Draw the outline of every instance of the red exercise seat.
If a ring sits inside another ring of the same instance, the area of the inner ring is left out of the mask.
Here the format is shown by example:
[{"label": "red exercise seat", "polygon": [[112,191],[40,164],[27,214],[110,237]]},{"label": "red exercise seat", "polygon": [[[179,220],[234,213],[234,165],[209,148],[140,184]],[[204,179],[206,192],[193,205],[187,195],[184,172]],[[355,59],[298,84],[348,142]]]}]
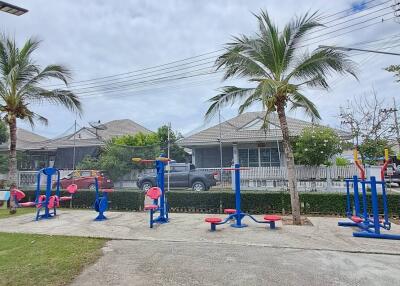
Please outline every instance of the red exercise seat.
[{"label": "red exercise seat", "polygon": [[109,193],[114,192],[114,189],[101,189],[101,192],[105,193]]},{"label": "red exercise seat", "polygon": [[158,208],[158,206],[156,205],[145,205],[144,208],[144,210],[154,210]]},{"label": "red exercise seat", "polygon": [[208,217],[210,218],[205,218],[205,222],[211,223],[213,224],[222,222],[222,219],[220,218],[212,217]]},{"label": "red exercise seat", "polygon": [[356,223],[360,223],[364,221],[363,219],[357,216],[353,216],[352,215],[351,220]]},{"label": "red exercise seat", "polygon": [[224,213],[227,214],[232,214],[236,213],[236,209],[224,209]]},{"label": "red exercise seat", "polygon": [[24,203],[19,203],[19,206],[24,207],[31,207],[35,206],[35,202],[22,202]]},{"label": "red exercise seat", "polygon": [[281,220],[281,217],[277,215],[265,215],[264,218],[264,220],[269,221],[277,221]]},{"label": "red exercise seat", "polygon": [[62,201],[68,201],[72,200],[72,197],[70,196],[62,196],[64,197],[60,197],[59,200]]}]

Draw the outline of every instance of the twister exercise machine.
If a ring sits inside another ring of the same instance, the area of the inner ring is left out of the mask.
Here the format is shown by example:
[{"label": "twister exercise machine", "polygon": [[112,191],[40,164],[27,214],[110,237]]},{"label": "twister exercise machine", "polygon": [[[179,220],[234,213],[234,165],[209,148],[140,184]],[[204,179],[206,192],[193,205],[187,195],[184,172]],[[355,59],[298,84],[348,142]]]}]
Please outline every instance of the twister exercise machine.
[{"label": "twister exercise machine", "polygon": [[[152,204],[146,205],[144,206],[144,210],[150,211],[150,228],[153,228],[154,223],[158,223],[160,224],[167,223],[169,220],[168,213],[169,209],[167,201],[165,195],[164,181],[165,165],[171,160],[165,157],[161,156],[153,160],[150,160],[138,158],[132,158],[132,162],[147,164],[153,164],[156,170],[157,180],[157,187],[152,187],[146,192],[146,196],[152,200]],[[159,216],[154,219],[154,215],[159,212]]]},{"label": "twister exercise machine", "polygon": [[218,217],[209,217],[205,218],[205,222],[210,223],[211,231],[215,231],[217,225],[221,225],[233,221],[230,227],[239,228],[247,227],[247,225],[242,223],[242,219],[246,216],[252,219],[255,223],[268,224],[271,229],[275,229],[275,222],[281,220],[281,217],[276,215],[264,215],[264,221],[259,221],[253,216],[247,213],[241,212],[241,201],[240,178],[240,170],[249,170],[245,168],[240,168],[240,164],[235,164],[233,168],[223,168],[223,170],[230,171],[234,171],[235,193],[235,209],[225,209],[224,213],[229,215],[224,220]]},{"label": "twister exercise machine", "polygon": [[[381,229],[390,230],[391,226],[388,217],[388,205],[386,191],[386,184],[384,178],[385,171],[389,163],[389,157],[388,150],[385,148],[385,161],[380,171],[381,180],[377,181],[375,176],[371,176],[369,180],[366,179],[365,174],[365,170],[358,159],[358,155],[357,150],[354,150],[354,160],[356,165],[360,172],[360,180],[356,175],[351,179],[346,179],[346,216],[352,221],[348,222],[339,222],[337,225],[347,227],[358,227],[360,231],[352,233],[354,237],[376,238],[400,240],[400,234],[395,234],[381,233]],[[381,186],[381,193],[382,205],[379,204],[377,186]],[[370,199],[372,210],[371,214],[368,213],[368,205]],[[368,198],[366,189],[370,186],[371,194],[370,198]],[[380,206],[383,212],[383,218],[380,217]],[[361,184],[361,205],[360,202],[360,196],[359,187]],[[351,194],[351,185],[354,191]]]},{"label": "twister exercise machine", "polygon": [[[98,214],[96,218],[93,220],[98,221],[108,220],[107,219],[107,218],[104,214],[104,212],[108,210],[109,199],[108,194],[114,192],[114,189],[100,189],[99,191],[99,182],[98,177],[95,177],[95,195],[96,193],[95,200],[93,206],[93,207]],[[102,192],[102,195],[99,193]]]}]

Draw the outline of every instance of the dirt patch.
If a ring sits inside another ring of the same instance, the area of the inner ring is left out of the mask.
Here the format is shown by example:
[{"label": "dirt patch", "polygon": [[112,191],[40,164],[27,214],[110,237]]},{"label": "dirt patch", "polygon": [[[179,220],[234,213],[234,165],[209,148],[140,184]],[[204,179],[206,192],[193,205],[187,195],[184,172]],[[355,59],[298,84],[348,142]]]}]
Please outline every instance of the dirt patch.
[{"label": "dirt patch", "polygon": [[[293,225],[293,219],[290,217],[283,217],[282,220],[282,224],[285,225]],[[310,220],[306,217],[302,217],[301,220],[301,225],[309,226],[313,226],[313,225]]]}]

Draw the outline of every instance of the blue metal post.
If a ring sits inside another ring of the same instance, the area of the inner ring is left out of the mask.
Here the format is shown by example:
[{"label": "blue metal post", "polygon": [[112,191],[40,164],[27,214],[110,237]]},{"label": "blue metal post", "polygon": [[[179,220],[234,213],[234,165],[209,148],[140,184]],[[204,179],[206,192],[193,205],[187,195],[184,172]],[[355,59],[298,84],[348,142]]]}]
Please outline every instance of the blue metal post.
[{"label": "blue metal post", "polygon": [[95,177],[95,202],[99,197],[99,188],[98,179],[99,178]]},{"label": "blue metal post", "polygon": [[367,200],[366,187],[366,183],[363,179],[361,182],[362,189],[362,193],[363,209],[363,216],[365,223],[369,223],[368,207]]},{"label": "blue metal post", "polygon": [[358,182],[358,178],[357,176],[353,176],[353,182],[354,196],[354,200],[355,214],[356,216],[360,216],[360,204],[359,199]]},{"label": "blue metal post", "polygon": [[242,224],[241,221],[244,215],[242,214],[241,209],[241,200],[240,181],[240,164],[236,164],[234,165],[235,171],[234,169],[235,175],[235,198],[236,212],[235,216],[236,222],[230,225],[233,227],[240,228],[248,226],[246,224]]},{"label": "blue metal post", "polygon": [[155,220],[158,222],[163,223],[168,221],[166,215],[165,195],[164,180],[164,166],[165,166],[164,162],[160,160],[156,160],[157,180],[157,185],[161,190],[160,202],[159,207],[159,213],[160,211],[159,217]]},{"label": "blue metal post", "polygon": [[346,195],[347,193],[346,200],[346,214],[349,218],[352,214],[351,208],[350,191],[350,181],[348,180],[344,181],[346,182]]},{"label": "blue metal post", "polygon": [[44,218],[50,218],[51,216],[50,212],[49,211],[48,205],[51,194],[51,190],[52,186],[51,187],[52,179],[52,172],[50,172],[50,174],[45,173],[46,175],[46,192],[45,207],[45,211]]},{"label": "blue metal post", "polygon": [[380,234],[379,212],[378,207],[378,201],[376,184],[376,180],[375,176],[371,176],[370,180],[371,182],[371,194],[372,204],[373,218],[375,234]]},{"label": "blue metal post", "polygon": [[382,198],[383,202],[384,218],[384,225],[389,227],[390,229],[390,223],[388,219],[388,208],[387,204],[386,187],[385,182],[383,179],[381,183],[382,185]]}]

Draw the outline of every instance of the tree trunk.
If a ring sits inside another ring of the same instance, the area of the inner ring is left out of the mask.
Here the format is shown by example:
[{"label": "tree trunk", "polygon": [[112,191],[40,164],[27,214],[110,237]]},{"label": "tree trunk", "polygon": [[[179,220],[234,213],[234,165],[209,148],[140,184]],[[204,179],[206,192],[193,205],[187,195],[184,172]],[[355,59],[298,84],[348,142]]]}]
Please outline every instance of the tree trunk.
[{"label": "tree trunk", "polygon": [[[15,116],[11,116],[11,117],[8,121],[10,133],[10,138],[9,159],[9,170],[8,179],[10,187],[10,190],[17,186],[17,160],[16,151],[17,133],[16,135],[17,127],[16,118]],[[10,201],[10,212],[11,214],[16,213],[16,204],[13,198],[11,198]]]},{"label": "tree trunk", "polygon": [[300,204],[299,195],[297,189],[297,182],[295,166],[294,161],[294,157],[292,149],[290,142],[289,130],[286,117],[284,106],[285,105],[281,104],[277,106],[277,111],[279,119],[282,132],[283,140],[283,144],[286,157],[287,170],[288,182],[288,186],[290,194],[293,222],[296,226],[301,224],[300,208]]}]

